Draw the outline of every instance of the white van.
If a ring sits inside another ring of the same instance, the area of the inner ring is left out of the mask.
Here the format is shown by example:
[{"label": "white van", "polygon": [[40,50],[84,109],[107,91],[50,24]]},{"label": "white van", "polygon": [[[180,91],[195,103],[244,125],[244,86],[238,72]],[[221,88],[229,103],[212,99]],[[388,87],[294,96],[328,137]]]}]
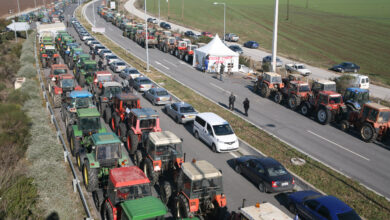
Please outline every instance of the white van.
[{"label": "white van", "polygon": [[196,138],[201,139],[208,145],[211,147],[214,152],[222,152],[238,150],[239,144],[237,137],[228,122],[219,116],[215,114],[210,112],[204,113],[199,113],[194,120],[193,133]]},{"label": "white van", "polygon": [[354,87],[364,89],[369,89],[369,80],[368,76],[363,75],[359,74],[348,74],[353,77],[353,80],[351,80],[351,83],[349,87]]}]

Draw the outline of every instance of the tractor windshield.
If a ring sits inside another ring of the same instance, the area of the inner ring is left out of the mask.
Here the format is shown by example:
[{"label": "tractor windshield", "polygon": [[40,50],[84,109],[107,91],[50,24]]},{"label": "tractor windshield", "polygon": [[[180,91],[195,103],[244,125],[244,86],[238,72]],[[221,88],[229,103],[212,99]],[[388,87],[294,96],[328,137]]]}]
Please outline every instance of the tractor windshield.
[{"label": "tractor windshield", "polygon": [[231,128],[229,124],[223,124],[221,125],[214,125],[213,127],[215,135],[220,136],[226,135],[230,135],[233,134],[233,130]]},{"label": "tractor windshield", "polygon": [[121,88],[119,87],[112,86],[110,87],[106,87],[105,89],[104,96],[108,97],[111,96],[115,96],[117,94],[121,93]]},{"label": "tractor windshield", "polygon": [[222,177],[215,177],[217,178],[213,178],[198,180],[192,182],[192,193],[191,197],[194,198],[194,196],[199,198],[200,197],[208,192],[215,191],[222,191]]},{"label": "tractor windshield", "polygon": [[156,119],[143,119],[145,120],[140,120],[140,128],[142,129],[146,128],[150,128],[154,127],[156,123]]},{"label": "tractor windshield", "polygon": [[382,111],[384,112],[380,112],[379,114],[378,121],[376,122],[381,123],[387,123],[390,119],[390,111]]},{"label": "tractor windshield", "polygon": [[332,104],[337,104],[341,103],[342,98],[340,97],[342,96],[330,96],[329,99],[329,103]]},{"label": "tractor windshield", "polygon": [[113,144],[111,144],[99,145],[96,149],[96,157],[98,161],[103,160],[117,159],[121,157],[121,151],[120,149],[121,145],[117,143]]},{"label": "tractor windshield", "polygon": [[72,104],[75,108],[79,109],[80,108],[87,108],[91,106],[92,106],[92,101],[90,97],[87,97],[83,98],[77,98],[72,100]]},{"label": "tractor windshield", "polygon": [[105,82],[112,81],[112,75],[99,75],[97,76],[98,82]]},{"label": "tractor windshield", "polygon": [[100,129],[100,118],[98,117],[83,117],[85,118],[81,118],[79,125],[81,131],[82,130],[88,131],[92,130],[96,130]]},{"label": "tractor windshield", "polygon": [[96,71],[96,69],[97,69],[95,64],[86,64],[85,66],[85,70],[88,71]]},{"label": "tractor windshield", "polygon": [[299,92],[309,92],[310,90],[309,85],[305,84],[304,85],[300,85],[299,88]]},{"label": "tractor windshield", "polygon": [[170,157],[181,157],[182,155],[182,145],[181,143],[177,143],[175,144],[161,145],[155,146],[155,160],[169,161],[171,159],[175,159]]},{"label": "tractor windshield", "polygon": [[53,72],[54,75],[64,74],[67,73],[66,69],[54,69]]},{"label": "tractor windshield", "polygon": [[120,202],[128,200],[132,200],[145,197],[147,196],[151,196],[151,189],[149,184],[139,184],[141,185],[136,185],[118,188],[116,190],[116,202]]},{"label": "tractor windshield", "polygon": [[126,108],[131,109],[139,107],[137,105],[138,100],[127,100],[127,101],[123,103],[123,108],[126,109]]},{"label": "tractor windshield", "polygon": [[272,77],[271,79],[271,83],[281,83],[282,81],[281,77]]},{"label": "tractor windshield", "polygon": [[355,99],[359,104],[363,104],[368,102],[369,100],[369,93],[367,92],[363,93],[359,93],[355,94],[354,100]]},{"label": "tractor windshield", "polygon": [[323,85],[323,91],[332,91],[336,92],[336,84],[327,84]]},{"label": "tractor windshield", "polygon": [[61,87],[64,88],[73,88],[74,86],[74,80],[72,79],[62,79],[61,82]]}]

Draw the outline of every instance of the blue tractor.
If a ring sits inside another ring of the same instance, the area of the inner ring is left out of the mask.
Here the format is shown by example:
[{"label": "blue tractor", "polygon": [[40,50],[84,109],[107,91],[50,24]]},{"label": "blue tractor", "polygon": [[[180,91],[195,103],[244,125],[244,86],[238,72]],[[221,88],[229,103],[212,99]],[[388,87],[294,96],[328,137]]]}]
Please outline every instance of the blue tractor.
[{"label": "blue tractor", "polygon": [[344,94],[343,100],[347,107],[348,111],[348,112],[353,111],[360,111],[361,107],[362,106],[366,103],[368,103],[370,102],[369,97],[369,91],[368,89],[352,88],[347,88]]}]

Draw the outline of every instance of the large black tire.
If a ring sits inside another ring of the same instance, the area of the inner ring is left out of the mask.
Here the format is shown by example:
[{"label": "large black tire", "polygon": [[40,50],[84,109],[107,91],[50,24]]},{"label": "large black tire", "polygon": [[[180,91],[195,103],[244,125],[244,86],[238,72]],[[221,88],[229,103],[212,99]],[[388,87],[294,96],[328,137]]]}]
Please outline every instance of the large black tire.
[{"label": "large black tire", "polygon": [[137,149],[138,148],[139,140],[137,135],[131,130],[129,130],[127,134],[126,143],[128,150],[130,155],[133,155]]},{"label": "large black tire", "polygon": [[176,218],[177,219],[187,218],[190,217],[190,211],[188,202],[184,195],[180,194],[175,199],[175,204],[174,215]]},{"label": "large black tire", "polygon": [[112,129],[116,134],[117,132],[118,127],[120,120],[120,118],[117,112],[114,112],[111,119],[110,125]]},{"label": "large black tire", "polygon": [[135,165],[141,168],[141,166],[143,159],[142,152],[140,150],[136,150],[133,156],[133,161]]},{"label": "large black tire", "polygon": [[102,207],[104,200],[104,194],[102,189],[98,189],[98,190],[92,192],[92,195],[95,206],[98,211],[99,211],[104,207]]},{"label": "large black tire", "polygon": [[101,115],[102,116],[103,116],[107,107],[107,104],[105,103],[101,103],[99,109],[98,109]]},{"label": "large black tire", "polygon": [[266,84],[262,84],[261,86],[260,95],[265,98],[268,98],[270,94],[270,90],[268,86]]},{"label": "large black tire", "polygon": [[297,96],[295,95],[291,95],[293,96],[289,97],[288,102],[288,107],[293,110],[296,110],[299,105],[300,107],[301,102],[300,98]]},{"label": "large black tire", "polygon": [[42,59],[42,67],[45,68],[47,67],[47,63],[46,59]]},{"label": "large black tire", "polygon": [[145,174],[149,179],[151,183],[152,186],[156,184],[158,180],[159,174],[158,172],[154,172],[153,162],[152,162],[150,158],[145,158],[143,165],[143,170]]},{"label": "large black tire", "polygon": [[73,134],[70,140],[70,148],[72,156],[74,156],[78,153],[81,148],[81,144],[80,140],[76,139],[74,135]]},{"label": "large black tire", "polygon": [[70,143],[71,138],[73,133],[72,125],[68,125],[66,128],[66,136],[69,143]]},{"label": "large black tire", "polygon": [[106,199],[104,206],[103,219],[106,220],[112,220],[114,219],[113,212],[112,208],[109,202]]},{"label": "large black tire", "polygon": [[105,109],[104,115],[104,119],[107,124],[109,124],[111,119],[112,113],[111,109],[109,107]]},{"label": "large black tire", "polygon": [[84,163],[83,170],[83,180],[86,188],[88,192],[91,192],[98,189],[98,175],[99,169],[94,168],[90,168],[90,165],[88,160],[87,159]]},{"label": "large black tire", "polygon": [[360,130],[360,135],[362,140],[366,142],[373,142],[377,137],[377,133],[375,129],[370,123],[366,122],[362,125],[362,126]]},{"label": "large black tire", "polygon": [[282,100],[283,96],[282,97],[282,93],[277,91],[277,92],[274,93],[273,100],[275,103],[280,104]]},{"label": "large black tire", "polygon": [[316,118],[319,123],[325,125],[329,123],[332,117],[332,115],[330,114],[332,114],[330,110],[324,107],[322,107],[317,111],[316,116]]},{"label": "large black tire", "polygon": [[300,107],[299,111],[302,115],[307,116],[308,116],[310,112],[310,108],[308,104],[307,103],[303,103]]},{"label": "large black tire", "polygon": [[81,87],[84,87],[86,83],[85,76],[83,74],[79,74],[79,83]]},{"label": "large black tire", "polygon": [[126,126],[123,122],[120,122],[117,130],[117,134],[119,138],[120,138],[122,142],[126,142],[127,127]]},{"label": "large black tire", "polygon": [[57,108],[61,107],[62,99],[61,95],[59,94],[53,94],[53,103],[55,108]]},{"label": "large black tire", "polygon": [[163,203],[166,205],[169,203],[170,198],[172,194],[172,188],[171,184],[167,181],[163,181],[160,185],[160,197]]}]

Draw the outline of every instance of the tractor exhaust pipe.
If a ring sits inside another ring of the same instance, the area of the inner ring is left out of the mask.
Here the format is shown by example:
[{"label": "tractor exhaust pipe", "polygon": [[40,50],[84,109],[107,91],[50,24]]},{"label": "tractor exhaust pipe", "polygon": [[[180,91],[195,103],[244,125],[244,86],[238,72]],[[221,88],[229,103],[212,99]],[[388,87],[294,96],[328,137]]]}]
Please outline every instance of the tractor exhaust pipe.
[{"label": "tractor exhaust pipe", "polygon": [[242,203],[242,207],[240,208],[244,208],[245,206],[246,199],[243,199]]},{"label": "tractor exhaust pipe", "polygon": [[183,160],[185,163],[186,159],[186,153],[184,153]]}]

